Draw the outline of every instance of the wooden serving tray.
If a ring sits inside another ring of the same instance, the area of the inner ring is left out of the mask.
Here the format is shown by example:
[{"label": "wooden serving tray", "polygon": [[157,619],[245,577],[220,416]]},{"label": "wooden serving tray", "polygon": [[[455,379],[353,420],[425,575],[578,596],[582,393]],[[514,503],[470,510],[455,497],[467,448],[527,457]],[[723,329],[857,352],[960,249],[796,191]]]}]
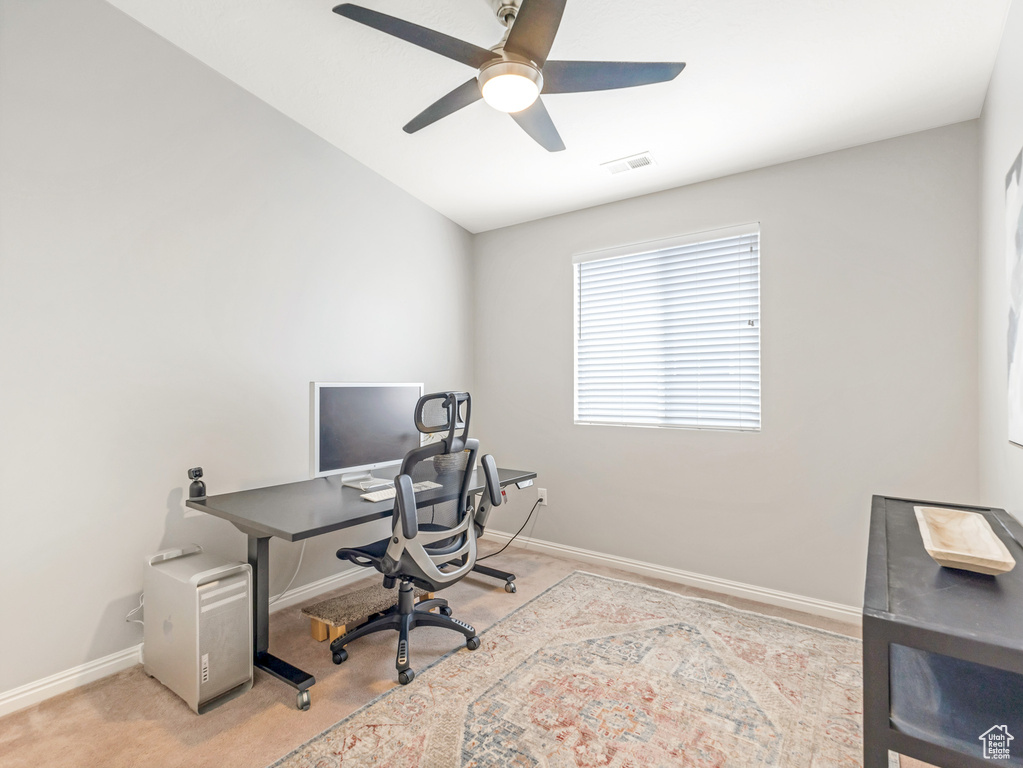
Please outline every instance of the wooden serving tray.
[{"label": "wooden serving tray", "polygon": [[995,534],[986,518],[978,513],[941,507],[913,506],[926,551],[941,566],[992,575],[1009,572],[1015,567],[1016,561],[1003,543]]}]

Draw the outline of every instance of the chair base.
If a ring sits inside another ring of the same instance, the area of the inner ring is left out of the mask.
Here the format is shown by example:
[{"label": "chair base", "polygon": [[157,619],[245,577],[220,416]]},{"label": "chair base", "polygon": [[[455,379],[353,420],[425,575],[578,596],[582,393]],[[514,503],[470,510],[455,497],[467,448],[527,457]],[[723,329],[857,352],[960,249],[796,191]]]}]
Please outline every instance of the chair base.
[{"label": "chair base", "polygon": [[[473,651],[481,644],[473,627],[457,619],[451,618],[447,600],[440,598],[432,598],[415,603],[413,587],[410,581],[403,580],[400,585],[397,604],[377,615],[331,642],[330,647],[334,663],[339,664],[347,659],[348,654],[344,647],[352,641],[369,634],[391,629],[399,631],[399,636],[395,665],[400,683],[406,684],[414,678],[414,671],[410,669],[409,634],[415,626],[436,626],[460,632],[466,639],[466,647]],[[437,614],[429,612],[433,608],[439,608],[441,612]]]}]

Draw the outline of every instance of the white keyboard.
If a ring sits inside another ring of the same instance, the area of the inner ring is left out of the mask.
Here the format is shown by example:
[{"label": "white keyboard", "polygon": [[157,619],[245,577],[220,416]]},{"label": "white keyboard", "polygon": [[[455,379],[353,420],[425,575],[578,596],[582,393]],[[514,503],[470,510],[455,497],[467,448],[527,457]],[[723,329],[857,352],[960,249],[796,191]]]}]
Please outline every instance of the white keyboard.
[{"label": "white keyboard", "polygon": [[[395,498],[396,494],[396,490],[393,485],[381,490],[361,494],[362,499],[372,502],[377,502]],[[416,493],[442,487],[441,484],[430,481],[424,481],[413,484],[413,489]]]}]

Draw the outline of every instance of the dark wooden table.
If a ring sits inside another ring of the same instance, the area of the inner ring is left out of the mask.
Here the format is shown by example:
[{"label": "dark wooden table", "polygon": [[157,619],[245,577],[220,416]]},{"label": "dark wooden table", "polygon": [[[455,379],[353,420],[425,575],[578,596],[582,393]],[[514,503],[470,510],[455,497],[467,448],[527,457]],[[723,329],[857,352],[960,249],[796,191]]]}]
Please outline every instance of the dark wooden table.
[{"label": "dark wooden table", "polygon": [[[393,499],[372,503],[361,498],[362,491],[342,485],[339,475],[186,500],[188,507],[228,520],[248,536],[248,560],[253,572],[253,665],[297,689],[299,708],[309,707],[309,689],[315,682],[315,677],[269,653],[269,539],[275,537],[290,541],[298,541],[335,531],[346,531],[346,536],[340,547],[359,547],[385,538],[390,534],[386,521],[392,518]],[[498,468],[498,475],[502,488],[514,483],[523,483],[536,477],[536,472]],[[470,494],[480,494],[483,489],[482,477],[474,472]],[[430,503],[429,493],[417,496],[417,502]]]},{"label": "dark wooden table", "polygon": [[[976,768],[993,765],[1023,766],[1023,546],[1023,527],[1003,510],[945,503],[874,496],[872,506],[863,619],[864,739],[864,768],[888,768],[888,749],[946,768]],[[993,576],[941,567],[926,553],[913,509],[915,505],[944,507],[983,514],[1019,565],[1009,573]],[[999,742],[1009,745],[1009,757],[997,759],[985,758],[985,748]]]}]

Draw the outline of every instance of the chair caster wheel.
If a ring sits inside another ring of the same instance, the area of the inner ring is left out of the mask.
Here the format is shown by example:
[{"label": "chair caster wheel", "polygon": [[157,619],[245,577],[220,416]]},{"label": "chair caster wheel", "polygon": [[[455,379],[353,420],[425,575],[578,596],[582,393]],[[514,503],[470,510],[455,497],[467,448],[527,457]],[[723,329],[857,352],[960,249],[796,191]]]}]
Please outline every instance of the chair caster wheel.
[{"label": "chair caster wheel", "polygon": [[406,685],[413,681],[415,677],[415,672],[411,669],[406,669],[408,670],[403,670],[398,673],[398,680],[401,685]]},{"label": "chair caster wheel", "polygon": [[341,649],[334,653],[332,657],[333,663],[338,665],[342,663],[348,659],[348,653],[345,649]]},{"label": "chair caster wheel", "polygon": [[297,698],[297,708],[302,711],[306,711],[309,710],[311,703],[311,697],[308,690],[298,691]]},{"label": "chair caster wheel", "polygon": [[467,649],[471,651],[475,650],[479,648],[481,644],[481,642],[478,636],[474,636],[467,639],[466,644]]},{"label": "chair caster wheel", "polygon": [[506,592],[511,593],[517,593],[517,588],[514,582],[506,582],[504,588]]},{"label": "chair caster wheel", "polygon": [[447,616],[452,616],[452,609],[448,606],[440,606],[439,611],[442,615]]}]

